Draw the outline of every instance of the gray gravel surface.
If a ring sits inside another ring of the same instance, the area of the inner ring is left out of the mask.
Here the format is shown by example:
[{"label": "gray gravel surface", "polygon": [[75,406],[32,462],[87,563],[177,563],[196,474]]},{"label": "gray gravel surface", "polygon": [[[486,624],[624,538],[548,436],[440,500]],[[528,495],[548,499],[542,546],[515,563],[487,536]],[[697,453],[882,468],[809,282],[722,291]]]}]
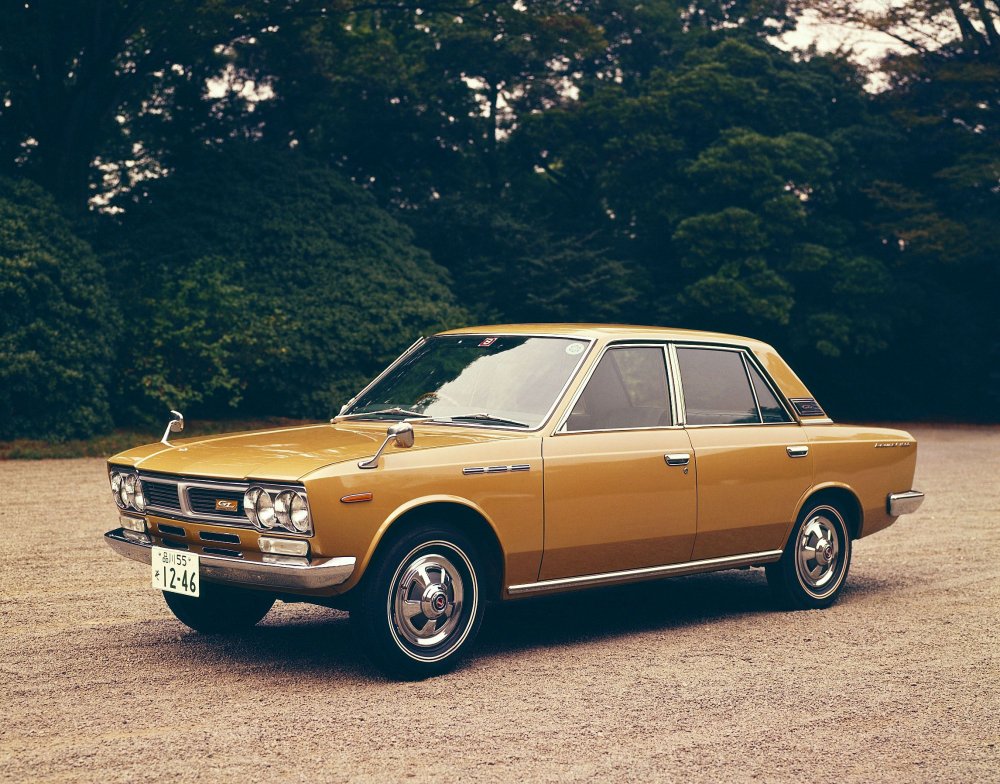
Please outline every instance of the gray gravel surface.
[{"label": "gray gravel surface", "polygon": [[454,674],[421,683],[389,683],[358,654],[344,615],[318,607],[278,604],[260,627],[237,638],[199,637],[172,618],[141,565],[115,557],[100,538],[116,521],[100,459],[0,463],[0,781],[123,781],[552,781],[1000,781],[1000,428],[913,426],[921,444],[916,486],[929,494],[921,511],[857,545],[849,583],[839,603],[824,612],[775,612],[761,570],[729,572],[504,605],[488,615],[477,654]]}]

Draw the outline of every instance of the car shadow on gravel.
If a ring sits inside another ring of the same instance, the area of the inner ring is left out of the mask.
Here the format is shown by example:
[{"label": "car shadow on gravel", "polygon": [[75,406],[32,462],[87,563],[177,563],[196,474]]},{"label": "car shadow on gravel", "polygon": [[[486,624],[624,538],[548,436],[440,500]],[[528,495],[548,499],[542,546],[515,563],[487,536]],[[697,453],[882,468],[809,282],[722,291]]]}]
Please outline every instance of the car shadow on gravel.
[{"label": "car shadow on gravel", "polygon": [[[739,570],[646,582],[507,603],[492,608],[480,636],[479,655],[554,645],[565,645],[652,631],[664,631],[729,621],[741,616],[774,614],[783,612],[775,605],[762,570]],[[848,605],[885,587],[884,581],[868,578],[852,578],[844,588],[837,605]]]},{"label": "car shadow on gravel", "polygon": [[[679,630],[702,625],[724,623],[741,617],[781,613],[774,604],[762,572],[755,570],[691,576],[510,602],[490,608],[471,660],[485,662],[494,656],[552,646],[583,645],[595,641],[655,631]],[[308,605],[279,605],[261,626],[237,635],[206,636],[185,630],[177,623],[176,656],[187,664],[216,665],[228,671],[236,664],[252,670],[258,668],[343,681],[382,679],[378,671],[364,658],[346,614]],[[889,584],[870,576],[852,576],[836,606],[864,602],[890,588]],[[162,640],[155,643],[156,655],[162,659],[166,652]]]}]

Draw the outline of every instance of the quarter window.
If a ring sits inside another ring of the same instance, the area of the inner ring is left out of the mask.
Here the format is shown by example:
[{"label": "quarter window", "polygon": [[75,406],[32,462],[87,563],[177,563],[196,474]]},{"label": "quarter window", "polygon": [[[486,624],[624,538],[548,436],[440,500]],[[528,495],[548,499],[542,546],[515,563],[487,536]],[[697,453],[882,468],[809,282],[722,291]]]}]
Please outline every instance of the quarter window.
[{"label": "quarter window", "polygon": [[572,432],[597,430],[648,428],[671,425],[671,419],[664,350],[659,346],[612,348],[605,352],[567,420],[566,430]]},{"label": "quarter window", "polygon": [[677,356],[681,375],[687,423],[692,425],[711,424],[738,424],[757,423],[761,421],[740,351],[685,347],[678,347]]},{"label": "quarter window", "polygon": [[786,423],[791,421],[790,417],[762,376],[754,364],[748,361],[747,366],[760,409],[761,419],[764,423]]}]

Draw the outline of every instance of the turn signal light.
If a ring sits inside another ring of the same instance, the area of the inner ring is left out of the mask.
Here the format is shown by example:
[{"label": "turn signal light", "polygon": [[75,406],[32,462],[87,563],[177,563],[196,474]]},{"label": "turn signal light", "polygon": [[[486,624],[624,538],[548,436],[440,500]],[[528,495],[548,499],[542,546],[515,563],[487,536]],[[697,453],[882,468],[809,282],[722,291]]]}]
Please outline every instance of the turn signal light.
[{"label": "turn signal light", "polygon": [[304,556],[308,555],[309,549],[309,544],[307,541],[286,539],[267,537],[259,537],[259,547],[261,552],[279,555]]}]

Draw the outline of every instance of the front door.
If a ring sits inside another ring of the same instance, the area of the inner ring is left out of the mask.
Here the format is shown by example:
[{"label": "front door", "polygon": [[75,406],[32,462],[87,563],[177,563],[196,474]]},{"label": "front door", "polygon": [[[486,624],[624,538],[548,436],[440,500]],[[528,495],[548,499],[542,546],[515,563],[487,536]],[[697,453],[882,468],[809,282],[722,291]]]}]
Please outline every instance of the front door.
[{"label": "front door", "polygon": [[648,345],[610,346],[600,359],[562,427],[543,441],[545,514],[544,551],[539,580],[595,574],[682,562],[689,560],[695,539],[697,513],[695,463],[687,432],[673,425],[664,346]]}]

